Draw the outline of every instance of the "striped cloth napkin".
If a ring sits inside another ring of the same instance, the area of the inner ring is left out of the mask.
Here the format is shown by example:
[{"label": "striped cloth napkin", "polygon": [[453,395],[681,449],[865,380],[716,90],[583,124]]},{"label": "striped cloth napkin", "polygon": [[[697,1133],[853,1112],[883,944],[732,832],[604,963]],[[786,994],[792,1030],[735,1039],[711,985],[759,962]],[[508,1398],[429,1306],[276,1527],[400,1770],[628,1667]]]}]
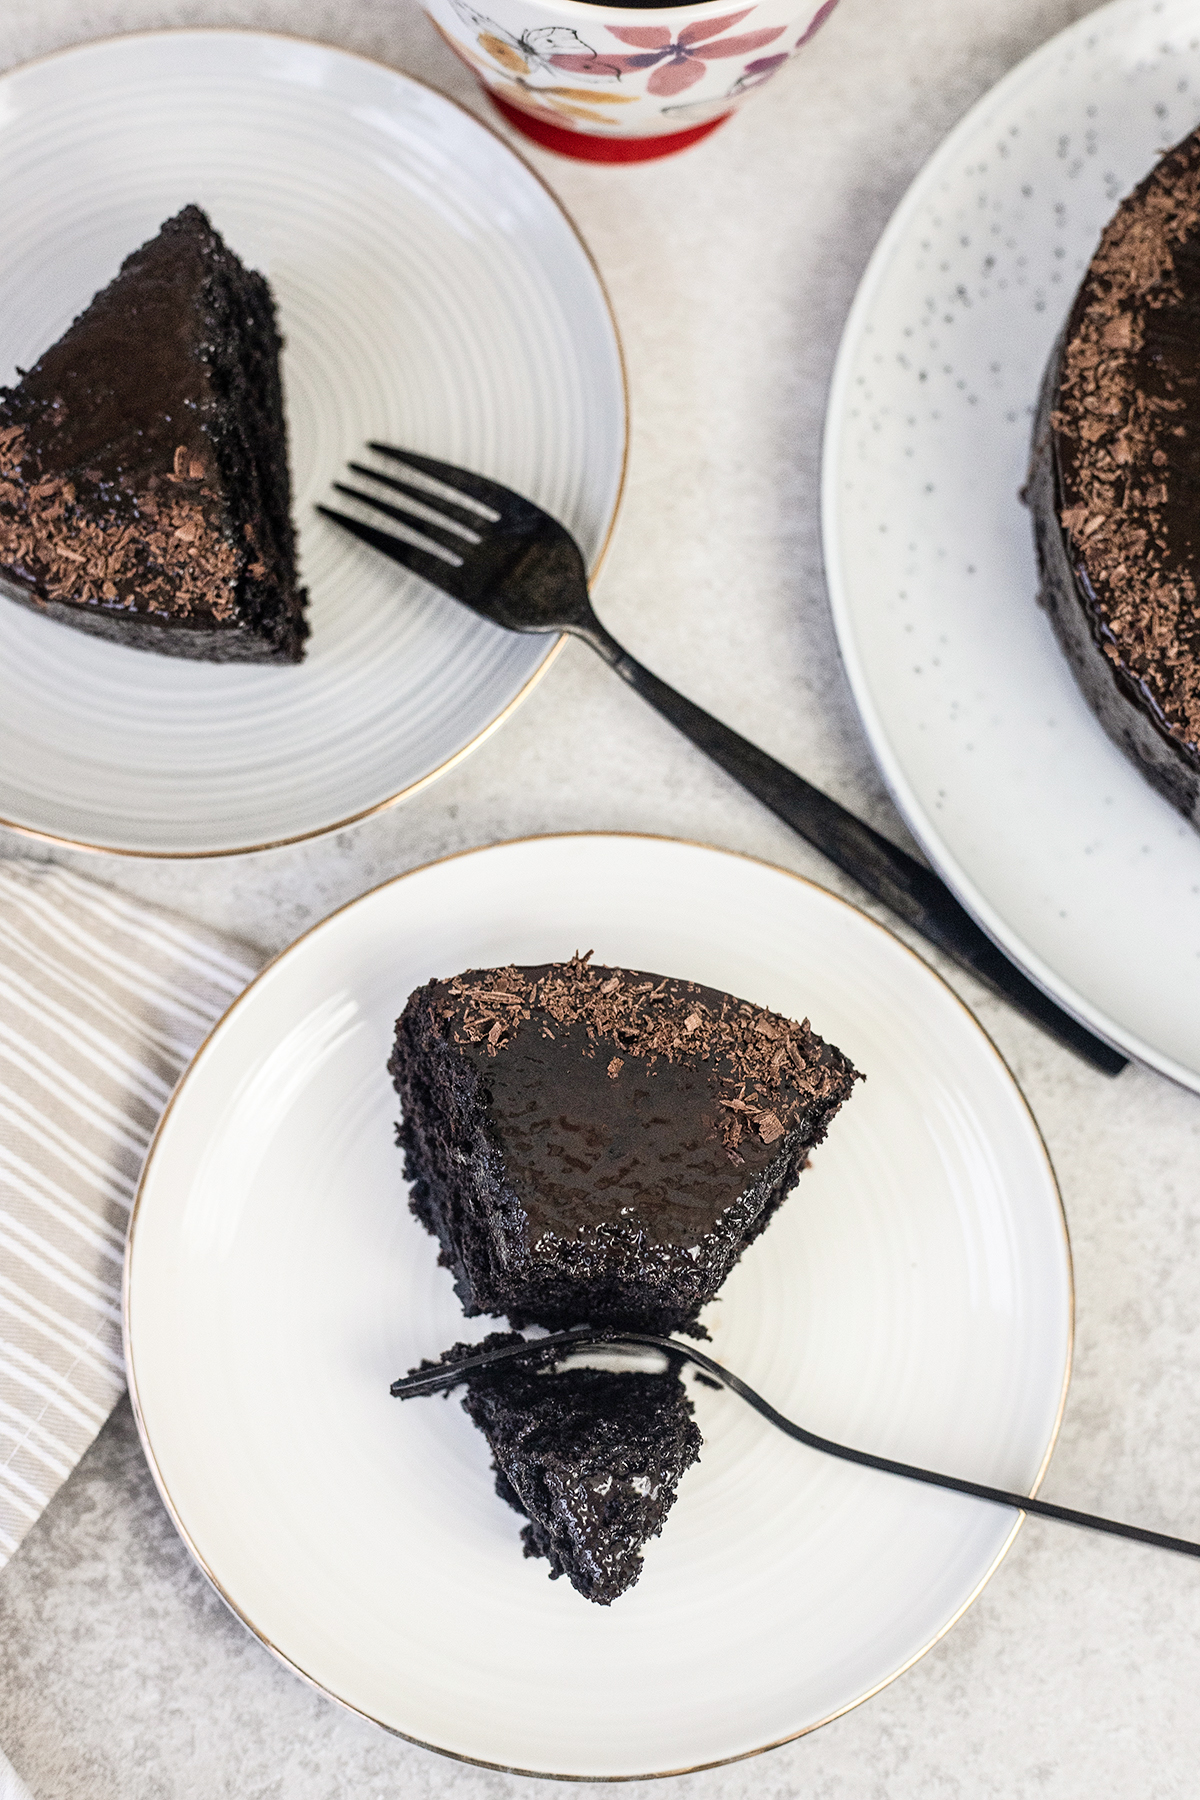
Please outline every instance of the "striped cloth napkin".
[{"label": "striped cloth napkin", "polygon": [[93,1440],[124,1388],[120,1300],[124,1239],[140,1167],[157,1119],[184,1067],[209,1028],[257,970],[256,953],[177,916],[145,905],[55,865],[0,859],[0,1568]]},{"label": "striped cloth napkin", "polygon": [[1,1751],[0,1754],[0,1800],[33,1800],[31,1793]]}]

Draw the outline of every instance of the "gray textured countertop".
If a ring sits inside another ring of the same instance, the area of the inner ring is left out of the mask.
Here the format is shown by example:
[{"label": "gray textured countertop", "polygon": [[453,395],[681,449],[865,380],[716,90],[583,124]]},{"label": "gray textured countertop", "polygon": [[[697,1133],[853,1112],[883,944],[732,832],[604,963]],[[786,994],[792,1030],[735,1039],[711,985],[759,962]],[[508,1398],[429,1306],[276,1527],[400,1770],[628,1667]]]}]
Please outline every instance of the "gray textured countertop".
[{"label": "gray textured countertop", "polygon": [[[826,32],[733,122],[685,156],[637,169],[589,168],[527,150],[588,237],[612,295],[628,355],[634,415],[627,501],[597,597],[599,612],[639,657],[897,837],[905,835],[873,768],[839,665],[822,583],[817,511],[819,444],[826,389],[843,319],[875,239],[911,177],[963,109],[1042,39],[1088,8],[1062,0],[961,0],[951,9],[909,0],[844,0]],[[38,1800],[166,1800],[187,1796],[419,1796],[473,1800],[532,1791],[528,1782],[454,1763],[395,1741],[329,1703],[281,1669],[212,1596],[162,1512],[124,1404],[0,1578],[0,1744]],[[1142,1549],[1030,1522],[983,1596],[931,1654],[873,1701],[808,1738],[753,1762],[645,1787],[661,1800],[734,1800],[734,1796],[999,1796],[1194,1795],[1200,1755],[1200,1567]],[[1078,1314],[1074,1381],[1045,1497],[1200,1535],[1200,1099],[1139,1068],[1110,1083],[1090,1073],[954,974],[1015,1070],[1048,1142],[1064,1192],[1074,1246]],[[581,647],[571,645],[500,733],[408,803],[327,839],[267,854],[192,865],[64,855],[77,868],[277,950],[326,912],[389,875],[459,848],[532,832],[585,827],[660,831],[756,853],[848,892],[838,876],[668,730]],[[408,0],[6,0],[0,11],[0,67],[94,36],[170,24],[241,23],[323,37],[410,70],[485,112],[471,81]],[[47,854],[0,832],[0,854]]]}]

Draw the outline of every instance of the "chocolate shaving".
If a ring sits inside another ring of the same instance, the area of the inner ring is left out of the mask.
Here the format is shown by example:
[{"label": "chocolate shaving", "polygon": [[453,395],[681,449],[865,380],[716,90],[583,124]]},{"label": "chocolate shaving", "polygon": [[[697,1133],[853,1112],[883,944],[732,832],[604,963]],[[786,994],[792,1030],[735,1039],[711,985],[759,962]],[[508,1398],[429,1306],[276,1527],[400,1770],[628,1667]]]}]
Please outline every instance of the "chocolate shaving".
[{"label": "chocolate shaving", "polygon": [[615,1080],[633,1055],[652,1070],[655,1061],[716,1066],[724,1142],[732,1154],[750,1130],[766,1145],[782,1137],[813,1102],[833,1092],[838,1079],[822,1057],[823,1046],[808,1025],[723,995],[717,1008],[712,991],[685,981],[643,977],[627,970],[588,967],[589,953],[539,970],[514,967],[465,973],[448,981],[439,1009],[458,1043],[480,1046],[490,1058],[502,1053],[520,1025],[536,1016],[542,1036],[553,1036],[551,1027],[580,1028],[588,1040],[583,1054],[596,1054],[595,1045],[615,1046],[621,1053],[607,1061],[608,1076]]},{"label": "chocolate shaving", "polygon": [[[161,499],[151,492],[76,492],[81,482],[98,489],[97,471],[80,471],[76,482],[42,472],[29,432],[19,423],[0,427],[0,458],[7,478],[0,485],[0,564],[41,600],[80,605],[99,604],[185,618],[201,615],[220,622],[234,617],[246,554],[234,548],[220,528],[217,499],[202,488]],[[181,467],[181,451],[189,474],[202,467],[181,445],[174,460]],[[135,528],[139,515],[150,523],[150,530]]]},{"label": "chocolate shaving", "polygon": [[1180,270],[1181,251],[1191,250],[1200,228],[1200,137],[1193,135],[1161,162],[1151,176],[1123,203],[1104,232],[1079,298],[1063,356],[1057,407],[1050,420],[1058,438],[1064,502],[1059,517],[1094,597],[1106,656],[1136,682],[1166,731],[1193,749],[1200,745],[1200,610],[1189,545],[1170,542],[1171,466],[1187,450],[1169,441],[1190,434],[1189,403],[1177,389],[1176,372],[1158,357],[1155,347],[1167,333],[1195,333],[1195,305]]}]

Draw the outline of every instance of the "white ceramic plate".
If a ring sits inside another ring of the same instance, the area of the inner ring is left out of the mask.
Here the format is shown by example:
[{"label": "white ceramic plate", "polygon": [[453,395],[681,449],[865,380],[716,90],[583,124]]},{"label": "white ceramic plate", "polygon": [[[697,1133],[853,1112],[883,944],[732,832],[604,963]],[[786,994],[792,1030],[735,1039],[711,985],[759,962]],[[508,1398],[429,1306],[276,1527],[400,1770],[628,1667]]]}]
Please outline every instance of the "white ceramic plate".
[{"label": "white ceramic plate", "polygon": [[468,966],[559,959],[592,947],[600,960],[688,976],[812,1021],[868,1074],[785,1207],[706,1313],[716,1355],[794,1417],[842,1441],[1028,1492],[1047,1463],[1065,1393],[1071,1342],[1071,1261],[1056,1186],[1036,1127],[995,1049],[946,986],[887,932],[827,893],[763,863],[668,840],[598,835],[527,840],[436,863],[373,891],[312,930],[257,979],[203,1047],[165,1116],[147,1162],[131,1229],[126,1295],[128,1371],[144,1445],[165,1501],[196,1558],[243,1620],[294,1669],[385,1727],[464,1758],[541,1774],[613,1778],[678,1770],[749,1754],[826,1721],[893,1678],[949,1627],[987,1579],[1015,1533],[1014,1514],[834,1462],[796,1447],[728,1394],[694,1390],[705,1446],[633,1591],[601,1610],[520,1554],[519,1519],[493,1495],[486,1446],[454,1401],[393,1402],[386,1391],[396,1374],[492,1322],[464,1321],[433,1242],[407,1212],[386,1063],[394,1018],[417,983]]},{"label": "white ceramic plate", "polygon": [[824,548],[834,614],[849,677],[876,756],[900,808],[936,866],[988,931],[1049,993],[1104,1036],[1189,1086],[1200,1089],[1200,838],[1112,745],[1084,702],[1036,599],[1038,583],[1030,520],[1017,495],[1026,473],[1032,412],[1044,364],[1105,223],[1124,194],[1200,119],[1200,15],[1193,0],[1118,0],[1055,38],[998,84],[947,138],[911,187],[875,251],[847,323],[831,395],[824,454]]},{"label": "white ceramic plate", "polygon": [[232,668],[182,662],[99,642],[0,600],[0,820],[57,839],[146,855],[200,855],[247,849],[327,830],[394,800],[446,766],[503,717],[552,654],[555,639],[512,636],[478,620],[314,515],[313,504],[369,436],[404,445],[492,475],[534,498],[568,524],[594,566],[614,521],[623,472],[626,424],[622,364],[614,322],[588,252],[547,188],[495,135],[455,104],[398,72],[322,45],[240,31],[183,31],[122,38],[64,52],[0,78],[0,384],[31,364],[159,223],[191,200],[203,205],[241,258],[270,277],[287,342],[284,371],[301,573],[310,588],[312,636],[300,668]]}]

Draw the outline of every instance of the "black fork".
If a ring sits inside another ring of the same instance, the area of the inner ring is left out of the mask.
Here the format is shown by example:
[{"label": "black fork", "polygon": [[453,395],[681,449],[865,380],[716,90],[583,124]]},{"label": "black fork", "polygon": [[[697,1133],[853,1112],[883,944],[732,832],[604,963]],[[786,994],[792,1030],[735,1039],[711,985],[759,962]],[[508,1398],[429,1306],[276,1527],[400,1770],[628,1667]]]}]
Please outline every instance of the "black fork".
[{"label": "black fork", "polygon": [[317,511],[496,625],[525,633],[569,632],[587,642],[629,685],[739,783],[906,923],[1098,1070],[1116,1076],[1126,1059],[1070,1016],[1010,962],[935,874],[837,803],[667,685],[627,653],[598,620],[591,606],[584,558],[570,533],[552,515],[505,487],[476,473],[373,441],[369,449],[405,469],[409,479],[352,461],[350,469],[388,491],[390,498],[336,481],[334,489],[397,523],[400,532],[387,531],[325,506]]}]

